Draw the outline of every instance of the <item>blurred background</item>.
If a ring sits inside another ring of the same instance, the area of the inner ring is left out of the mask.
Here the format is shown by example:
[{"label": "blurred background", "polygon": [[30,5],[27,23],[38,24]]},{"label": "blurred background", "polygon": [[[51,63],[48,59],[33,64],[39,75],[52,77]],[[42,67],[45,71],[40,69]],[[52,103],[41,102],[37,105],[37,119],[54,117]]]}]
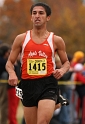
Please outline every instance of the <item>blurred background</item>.
[{"label": "blurred background", "polygon": [[[32,29],[32,25],[30,17],[31,17],[30,12],[30,8],[33,3],[38,2],[43,2],[48,3],[52,10],[51,20],[48,23],[47,27],[49,31],[51,31],[55,33],[55,35],[61,36],[64,40],[66,45],[66,49],[69,59],[70,62],[72,62],[71,71],[74,72],[73,69],[74,69],[75,61],[76,63],[80,63],[82,64],[84,68],[84,73],[85,71],[85,0],[0,0],[0,44],[6,44],[10,46],[11,46],[15,38],[18,34],[26,32],[28,30]],[[66,111],[65,106],[63,111],[63,106],[62,109],[57,113],[56,111],[52,119],[50,124],[85,124],[85,106],[84,107],[83,112],[79,111],[80,107],[81,109],[83,105],[77,105],[77,103],[80,103],[85,96],[85,92],[83,96],[79,96],[79,95],[75,87],[77,86],[72,87],[74,85],[70,83],[71,87],[69,87],[67,85],[66,80],[63,79],[62,81],[64,81],[64,92],[61,94],[65,95],[68,94],[66,88],[70,90],[68,91],[72,91],[70,95],[70,98],[68,97],[69,100],[71,100],[70,103],[71,106],[68,107]],[[23,114],[23,109],[22,105],[20,101],[19,100],[16,107],[16,111],[15,115],[17,119],[17,121],[15,122],[10,122],[10,124],[25,124]],[[78,80],[82,83],[83,83],[83,87],[85,88],[85,72],[83,76],[81,79]],[[2,88],[3,81],[1,82],[0,80],[0,88]],[[6,124],[5,122],[0,120],[0,124]],[[61,121],[59,120],[63,120],[62,117],[65,119],[65,118],[68,120],[64,120],[64,122],[59,122]],[[2,94],[0,89],[0,91],[0,95],[1,93],[0,100],[4,90],[2,90]],[[9,103],[6,103],[6,99],[4,99],[3,104],[5,101],[6,105]],[[7,84],[7,80],[3,85],[5,88],[5,84]],[[71,74],[70,77],[68,80],[69,81],[71,81]],[[0,119],[2,114],[0,109]],[[0,63],[2,61],[3,63],[2,59],[0,59]],[[0,65],[0,70],[1,68],[1,63]],[[68,112],[70,116],[68,117]],[[70,122],[71,118],[72,120],[72,122]],[[85,105],[85,101],[84,100],[84,105]],[[83,58],[83,62],[81,61]],[[80,66],[77,67],[80,68]],[[81,80],[82,78],[83,80],[83,81]],[[85,91],[85,89],[82,90]],[[67,96],[64,97],[67,98]],[[13,106],[15,106],[14,103]],[[58,60],[57,63],[58,65]],[[0,79],[1,81],[1,76]],[[4,77],[3,80],[5,79]],[[8,88],[7,91],[8,93]],[[0,106],[1,108],[1,103]],[[6,108],[7,110],[7,105]],[[60,114],[63,113],[62,115]]]},{"label": "blurred background", "polygon": [[[85,45],[84,47],[85,41],[84,42],[85,38],[85,0],[51,0],[0,0],[0,40],[7,43],[12,44],[13,40],[14,41],[15,36],[26,31],[31,28],[30,14],[29,9],[30,11],[30,6],[35,2],[40,1],[48,3],[51,6],[52,10],[52,14],[50,22],[48,23],[48,27],[49,31],[52,31],[56,33],[54,34],[61,36],[64,40],[66,44],[68,53],[73,53],[78,50],[83,50],[84,53],[85,51]],[[3,5],[2,2],[2,1],[3,1]]]}]

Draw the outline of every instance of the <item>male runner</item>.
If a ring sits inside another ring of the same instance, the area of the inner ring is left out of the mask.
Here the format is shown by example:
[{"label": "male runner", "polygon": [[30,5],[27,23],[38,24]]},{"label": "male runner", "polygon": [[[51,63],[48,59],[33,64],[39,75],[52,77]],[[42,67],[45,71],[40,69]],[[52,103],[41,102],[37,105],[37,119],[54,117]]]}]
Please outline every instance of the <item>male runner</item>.
[{"label": "male runner", "polygon": [[[58,94],[58,85],[56,80],[60,78],[69,70],[70,66],[65,49],[65,44],[62,38],[58,36],[54,35],[54,33],[48,31],[46,26],[48,21],[50,20],[51,13],[51,9],[50,8],[47,4],[39,2],[33,5],[32,6],[30,10],[31,14],[31,20],[33,24],[33,26],[32,30],[29,30],[25,33],[19,35],[15,38],[10,55],[6,64],[6,70],[8,71],[9,75],[9,84],[12,85],[17,85],[18,79],[15,73],[14,68],[14,64],[17,58],[19,53],[21,53],[21,80],[20,84],[23,92],[23,97],[22,101],[24,108],[24,115],[26,123],[27,124],[49,124],[50,121],[53,115],[55,109],[55,105],[57,100]],[[55,52],[57,52],[59,56],[62,63],[62,67],[59,69],[55,69]]]}]

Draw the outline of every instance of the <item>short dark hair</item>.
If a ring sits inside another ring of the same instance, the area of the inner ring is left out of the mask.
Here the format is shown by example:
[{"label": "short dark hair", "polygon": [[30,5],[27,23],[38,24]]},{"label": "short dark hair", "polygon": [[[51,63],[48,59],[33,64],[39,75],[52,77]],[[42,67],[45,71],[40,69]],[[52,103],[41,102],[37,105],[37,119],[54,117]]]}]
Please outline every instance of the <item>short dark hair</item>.
[{"label": "short dark hair", "polygon": [[33,4],[30,9],[30,13],[32,14],[33,8],[36,6],[41,6],[45,9],[47,17],[48,16],[52,15],[51,14],[51,8],[49,7],[50,6],[45,3],[39,2],[34,4]]},{"label": "short dark hair", "polygon": [[4,56],[6,52],[9,52],[7,51],[11,49],[9,45],[4,43],[3,42],[0,46],[0,56],[4,57],[2,56]]}]

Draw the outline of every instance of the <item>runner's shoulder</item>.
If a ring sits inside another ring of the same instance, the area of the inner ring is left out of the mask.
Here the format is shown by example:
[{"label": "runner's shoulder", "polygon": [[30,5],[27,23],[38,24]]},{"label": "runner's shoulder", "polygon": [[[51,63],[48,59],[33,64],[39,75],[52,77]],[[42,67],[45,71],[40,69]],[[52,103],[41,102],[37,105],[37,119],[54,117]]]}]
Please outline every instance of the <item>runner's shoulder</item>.
[{"label": "runner's shoulder", "polygon": [[21,41],[25,39],[26,35],[26,33],[24,33],[17,35],[16,38],[17,39]]},{"label": "runner's shoulder", "polygon": [[54,36],[54,41],[56,42],[60,42],[58,43],[63,42],[65,41],[63,40],[62,37],[55,35]]}]

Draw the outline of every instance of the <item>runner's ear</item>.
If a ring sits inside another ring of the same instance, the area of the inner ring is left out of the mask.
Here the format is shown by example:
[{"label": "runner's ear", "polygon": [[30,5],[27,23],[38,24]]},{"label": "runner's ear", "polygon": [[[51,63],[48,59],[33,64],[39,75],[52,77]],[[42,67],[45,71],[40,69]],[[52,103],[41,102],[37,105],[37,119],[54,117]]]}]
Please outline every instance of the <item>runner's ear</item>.
[{"label": "runner's ear", "polygon": [[32,22],[32,17],[31,20]]},{"label": "runner's ear", "polygon": [[47,17],[47,23],[50,19],[50,16]]}]

